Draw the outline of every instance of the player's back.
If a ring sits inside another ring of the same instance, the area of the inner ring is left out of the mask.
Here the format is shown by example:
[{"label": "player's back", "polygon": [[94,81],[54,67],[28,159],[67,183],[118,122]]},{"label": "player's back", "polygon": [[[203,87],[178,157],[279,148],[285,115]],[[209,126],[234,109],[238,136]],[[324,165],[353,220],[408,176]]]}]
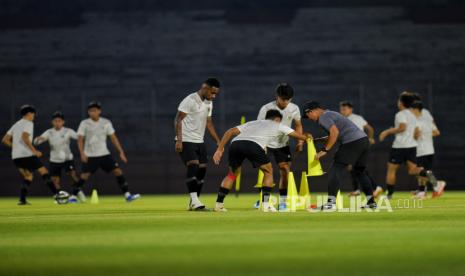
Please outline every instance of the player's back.
[{"label": "player's back", "polygon": [[233,139],[233,141],[246,140],[252,141],[257,143],[263,148],[267,147],[271,141],[282,135],[286,135],[294,131],[286,125],[270,120],[255,120],[247,123],[243,125],[237,126],[237,127],[241,133]]},{"label": "player's back", "polygon": [[32,144],[33,132],[33,122],[29,121],[25,119],[21,119],[15,123],[10,129],[8,133],[12,138],[12,157],[13,159],[32,156],[33,154],[31,150],[27,146],[24,142],[22,137],[24,132],[29,133],[29,138]]}]

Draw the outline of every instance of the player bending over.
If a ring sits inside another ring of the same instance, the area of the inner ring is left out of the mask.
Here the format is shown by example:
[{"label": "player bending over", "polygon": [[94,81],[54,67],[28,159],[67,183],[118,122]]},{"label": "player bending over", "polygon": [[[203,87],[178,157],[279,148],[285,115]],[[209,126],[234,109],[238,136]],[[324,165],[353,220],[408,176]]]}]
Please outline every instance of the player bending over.
[{"label": "player bending over", "polygon": [[[339,105],[340,109],[340,113],[355,124],[359,129],[366,132],[369,140],[370,144],[371,145],[375,144],[374,133],[374,128],[370,125],[368,123],[361,115],[355,114],[353,112],[353,106],[351,102],[347,101],[342,101]],[[359,183],[357,182],[354,174],[355,170],[351,170],[352,183],[353,187],[353,191],[349,193],[349,196],[356,196],[360,195]],[[373,189],[376,189],[377,185],[373,179],[368,173],[367,170],[367,174],[372,184]]]},{"label": "player bending over", "polygon": [[187,174],[186,183],[190,198],[188,210],[201,211],[207,210],[199,198],[204,184],[207,166],[207,152],[204,140],[205,129],[208,128],[209,132],[218,145],[220,140],[214,127],[212,117],[213,101],[219,92],[220,84],[218,80],[214,78],[209,78],[204,82],[199,90],[187,96],[179,105],[175,121],[176,144],[175,149],[180,156],[184,165],[187,167]]},{"label": "player bending over", "polygon": [[36,170],[41,175],[46,185],[55,196],[56,202],[60,204],[67,202],[69,195],[67,192],[61,190],[59,185],[55,186],[47,169],[43,165],[39,159],[42,155],[41,151],[36,150],[32,143],[33,137],[33,131],[34,125],[33,123],[36,113],[35,107],[29,105],[22,106],[20,111],[22,118],[14,124],[3,138],[1,142],[12,149],[12,158],[14,163],[18,169],[23,180],[20,191],[20,199],[18,205],[30,205],[26,198],[28,193],[28,190],[33,180],[33,174]]},{"label": "player bending over", "polygon": [[397,103],[399,111],[395,117],[395,127],[382,131],[379,137],[380,142],[384,141],[389,135],[395,135],[395,139],[392,145],[390,156],[387,164],[386,187],[377,186],[373,196],[377,197],[387,189],[388,193],[388,198],[391,199],[395,189],[397,171],[402,164],[406,163],[409,174],[416,177],[425,177],[431,182],[434,190],[438,192],[440,191],[441,187],[437,185],[437,181],[432,171],[423,169],[423,168],[417,166],[416,153],[417,142],[415,139],[415,132],[418,132],[417,123],[417,119],[416,118],[410,109],[414,100],[414,98],[411,93],[402,92]]},{"label": "player bending over", "polygon": [[375,209],[377,206],[373,196],[373,191],[371,183],[366,171],[367,161],[367,157],[369,149],[369,141],[365,132],[361,130],[351,121],[339,113],[332,111],[323,109],[319,103],[313,101],[307,103],[302,107],[303,113],[303,118],[308,118],[313,121],[316,122],[328,132],[329,136],[323,149],[317,153],[315,158],[318,160],[325,156],[336,144],[340,144],[334,156],[334,161],[329,172],[328,195],[328,202],[321,206],[321,210],[330,210],[336,208],[336,197],[341,185],[341,178],[344,171],[350,168],[353,172],[354,177],[361,185],[362,189],[366,196],[367,200],[367,204],[362,208],[368,208]]},{"label": "player bending over", "polygon": [[[61,176],[63,171],[67,174],[74,183],[75,187],[79,179],[75,169],[75,165],[72,153],[70,147],[71,140],[77,140],[78,137],[76,132],[72,129],[64,127],[65,122],[63,112],[57,111],[52,116],[52,125],[53,127],[47,130],[41,135],[34,139],[34,145],[38,146],[43,143],[48,141],[50,148],[50,152],[49,169],[52,180],[56,187],[61,186]],[[86,198],[83,192],[79,190],[78,195],[80,200],[84,202]]]},{"label": "player bending over", "polygon": [[127,202],[131,202],[141,197],[139,194],[130,194],[128,184],[122,170],[117,162],[113,158],[107,146],[107,137],[109,136],[112,143],[118,152],[120,158],[124,163],[128,162],[124,151],[116,135],[111,121],[105,118],[101,117],[101,103],[93,101],[88,106],[88,112],[89,118],[82,121],[79,126],[78,131],[78,145],[81,157],[82,165],[82,171],[78,182],[73,191],[73,195],[69,202],[77,202],[77,196],[85,182],[89,179],[90,175],[96,172],[100,168],[108,173],[113,173],[116,177],[117,183],[124,195]]},{"label": "player bending over", "polygon": [[267,146],[278,137],[285,135],[304,141],[312,136],[308,134],[302,135],[289,127],[281,123],[283,116],[278,110],[270,110],[266,112],[265,120],[252,121],[245,124],[234,127],[226,132],[220,142],[213,158],[216,165],[218,165],[224,152],[224,148],[233,136],[237,136],[232,141],[229,150],[228,158],[229,164],[229,172],[222,182],[218,194],[215,210],[220,212],[227,211],[224,207],[224,199],[230,191],[243,162],[246,159],[252,162],[253,167],[260,169],[264,175],[262,191],[263,212],[275,212],[277,211],[269,201],[273,183],[273,174],[271,161],[266,153]]}]

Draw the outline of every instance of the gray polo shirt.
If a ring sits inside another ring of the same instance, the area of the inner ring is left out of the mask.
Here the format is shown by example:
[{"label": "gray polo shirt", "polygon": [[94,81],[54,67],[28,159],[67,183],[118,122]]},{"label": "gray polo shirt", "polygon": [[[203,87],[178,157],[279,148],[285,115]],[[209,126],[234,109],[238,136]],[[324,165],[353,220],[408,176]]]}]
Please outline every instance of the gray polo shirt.
[{"label": "gray polo shirt", "polygon": [[338,141],[342,144],[346,144],[360,139],[367,136],[365,132],[361,130],[351,121],[339,113],[334,111],[326,110],[319,118],[318,122],[325,130],[329,132],[330,128],[335,124],[339,131]]}]

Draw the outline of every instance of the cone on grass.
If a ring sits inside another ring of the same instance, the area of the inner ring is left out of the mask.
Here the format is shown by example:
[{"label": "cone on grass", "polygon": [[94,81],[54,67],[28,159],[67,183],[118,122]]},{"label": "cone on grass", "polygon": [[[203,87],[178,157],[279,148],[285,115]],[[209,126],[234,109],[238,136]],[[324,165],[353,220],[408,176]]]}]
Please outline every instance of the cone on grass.
[{"label": "cone on grass", "polygon": [[307,175],[305,171],[302,172],[302,173],[300,185],[299,190],[299,199],[298,209],[302,210],[307,208],[307,206],[309,206],[311,202],[310,197],[310,193]]},{"label": "cone on grass", "polygon": [[314,143],[312,139],[308,139],[307,142],[307,150],[308,166],[307,175],[310,176],[320,176],[324,174],[324,173],[321,166],[320,161],[315,159],[316,154],[316,149],[314,145]]},{"label": "cone on grass", "polygon": [[341,193],[340,190],[339,190],[337,194],[336,201],[336,209],[338,210],[342,210],[344,206],[343,205],[343,198]]},{"label": "cone on grass", "polygon": [[287,198],[287,207],[289,211],[294,212],[297,210],[297,201],[299,196],[297,192],[294,175],[293,172],[289,172],[288,179]]},{"label": "cone on grass", "polygon": [[95,189],[92,190],[91,199],[91,204],[97,204],[99,203],[98,194],[97,190]]}]

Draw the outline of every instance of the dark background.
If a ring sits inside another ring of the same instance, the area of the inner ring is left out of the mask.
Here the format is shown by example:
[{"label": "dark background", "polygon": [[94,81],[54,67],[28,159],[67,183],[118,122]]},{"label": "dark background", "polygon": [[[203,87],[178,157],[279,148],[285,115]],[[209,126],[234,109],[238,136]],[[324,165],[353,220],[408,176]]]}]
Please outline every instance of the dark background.
[{"label": "dark background", "polygon": [[[173,123],[177,105],[188,94],[195,91],[206,77],[217,76],[223,84],[221,93],[214,104],[214,120],[220,133],[239,123],[241,115],[254,120],[261,105],[273,100],[275,84],[284,81],[291,83],[296,89],[295,103],[300,104],[308,100],[316,100],[334,110],[340,100],[352,100],[358,113],[363,114],[375,128],[377,134],[383,129],[393,125],[397,95],[404,90],[416,91],[422,94],[443,135],[436,140],[436,169],[438,177],[447,180],[449,189],[463,189],[465,163],[463,159],[465,114],[465,5],[460,1],[233,1],[182,1],[116,0],[110,1],[0,0],[0,131],[2,135],[18,118],[19,106],[26,103],[34,104],[40,110],[35,129],[37,136],[49,127],[50,113],[60,109],[66,114],[68,126],[76,129],[80,120],[86,116],[85,106],[91,99],[103,102],[105,116],[112,119],[131,163],[123,166],[133,190],[142,193],[180,193],[185,191],[183,166],[174,152]],[[6,147],[1,147],[0,154],[1,195],[17,195],[19,179]],[[391,140],[374,146],[369,169],[377,181],[383,182]],[[218,168],[209,163],[206,192],[215,192],[226,169],[225,162]],[[105,193],[117,193],[118,189],[111,176],[100,173],[90,181]],[[256,180],[256,172],[247,164],[244,169],[243,189],[250,192]],[[402,170],[398,189],[413,189],[415,184]],[[325,177],[310,180],[311,190],[318,191],[326,190]],[[297,158],[294,170],[298,179],[306,164],[305,153]],[[32,190],[33,194],[46,194],[45,186],[37,183]],[[303,128],[319,135],[314,125],[306,121]],[[215,150],[212,140],[207,138],[210,154]],[[327,169],[329,164],[327,159],[322,165]]]}]

